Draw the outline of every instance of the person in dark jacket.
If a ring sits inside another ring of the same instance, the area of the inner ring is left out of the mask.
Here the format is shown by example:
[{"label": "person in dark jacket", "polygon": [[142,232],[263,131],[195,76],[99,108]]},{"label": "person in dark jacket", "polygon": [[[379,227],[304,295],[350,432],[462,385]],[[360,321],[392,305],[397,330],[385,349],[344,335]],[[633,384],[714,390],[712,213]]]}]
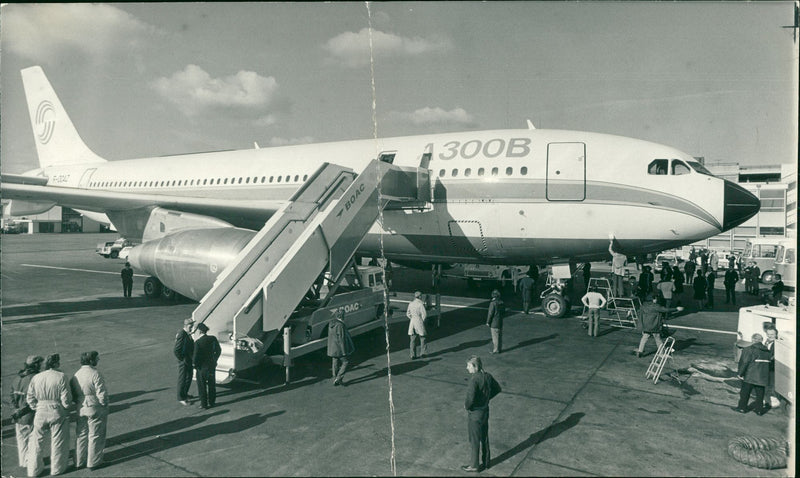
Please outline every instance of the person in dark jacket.
[{"label": "person in dark jacket", "polygon": [[587,262],[583,264],[582,273],[583,271],[583,288],[585,292],[588,292],[590,279],[591,279],[591,263]]},{"label": "person in dark jacket", "polygon": [[131,267],[129,262],[126,262],[124,267],[121,271],[121,276],[123,287],[123,291],[124,297],[128,298],[132,297],[131,296],[133,281],[133,271]]},{"label": "person in dark jacket", "polygon": [[706,276],[706,291],[707,301],[706,306],[710,309],[714,309],[714,285],[716,277],[716,272],[710,268],[709,269]]},{"label": "person in dark jacket", "polygon": [[26,399],[28,387],[33,376],[40,372],[42,363],[45,359],[40,356],[32,356],[27,358],[23,367],[18,373],[18,377],[12,385],[11,396],[11,403],[14,409],[12,416],[15,426],[16,437],[18,452],[19,466],[25,468],[28,451],[28,446],[29,438],[33,429],[34,411],[28,404]]},{"label": "person in dark jacket", "polygon": [[652,292],[653,288],[654,275],[651,270],[650,266],[646,265],[642,267],[642,271],[639,276],[637,290],[637,295],[641,301],[645,301],[648,295]]},{"label": "person in dark jacket", "polygon": [[701,310],[704,308],[704,304],[707,284],[705,278],[701,269],[698,269],[693,281],[693,298],[697,301],[698,309]]},{"label": "person in dark jacket", "polygon": [[486,325],[490,328],[493,347],[492,354],[499,354],[502,350],[502,335],[503,317],[505,310],[504,304],[500,296],[500,292],[496,289],[492,291],[492,298],[488,310]]},{"label": "person in dark jacket", "polygon": [[763,402],[765,390],[769,377],[770,352],[762,342],[764,337],[760,334],[756,333],[751,336],[752,345],[743,349],[738,368],[738,375],[742,382],[739,401],[737,407],[732,409],[743,414],[749,411],[748,404],[751,393],[755,389],[755,412],[759,415],[766,413]]},{"label": "person in dark jacket", "polygon": [[467,389],[467,393],[465,401],[465,408],[468,414],[468,432],[471,449],[470,464],[462,466],[462,470],[470,472],[477,472],[489,468],[491,464],[488,429],[489,413],[489,401],[501,392],[501,387],[491,375],[483,370],[481,359],[473,354],[467,362],[467,370],[471,375]]},{"label": "person in dark jacket", "polygon": [[671,312],[683,310],[681,307],[669,308],[658,304],[658,298],[654,297],[651,302],[643,302],[639,313],[642,326],[642,335],[638,349],[634,350],[634,354],[637,358],[642,356],[647,342],[652,335],[659,349],[663,343],[660,335],[663,324],[664,315]]},{"label": "person in dark jacket", "polygon": [[535,280],[528,275],[524,275],[518,282],[521,292],[523,307],[523,312],[528,315],[531,306],[533,293],[535,286]]},{"label": "person in dark jacket", "polygon": [[737,272],[731,266],[726,270],[723,281],[726,293],[726,303],[731,303],[734,305],[736,304],[735,289],[736,284],[739,280],[739,276]]},{"label": "person in dark jacket", "polygon": [[772,300],[771,305],[777,306],[783,298],[784,287],[784,283],[780,274],[775,274],[775,283],[771,286],[772,294]]},{"label": "person in dark jacket", "polygon": [[334,386],[345,385],[342,380],[349,364],[349,356],[353,353],[355,348],[351,337],[344,321],[345,316],[344,311],[340,309],[335,312],[333,318],[329,321],[328,331],[327,354],[332,360],[332,377]]},{"label": "person in dark jacket", "polygon": [[216,392],[215,372],[218,359],[221,354],[221,349],[216,337],[212,335],[206,335],[209,329],[204,323],[200,323],[197,328],[201,335],[194,344],[193,356],[192,359],[196,372],[198,390],[198,394],[200,399],[200,408],[205,409],[215,406]]},{"label": "person in dark jacket", "polygon": [[685,278],[683,273],[676,264],[673,268],[673,280],[675,287],[675,292],[681,295],[684,291],[684,286]]},{"label": "person in dark jacket", "polygon": [[189,399],[192,397],[188,394],[192,380],[193,368],[192,360],[194,348],[194,341],[191,335],[194,323],[193,318],[186,318],[184,322],[183,328],[176,333],[174,348],[174,354],[178,361],[178,371],[177,394],[179,403],[183,405],[189,405]]}]

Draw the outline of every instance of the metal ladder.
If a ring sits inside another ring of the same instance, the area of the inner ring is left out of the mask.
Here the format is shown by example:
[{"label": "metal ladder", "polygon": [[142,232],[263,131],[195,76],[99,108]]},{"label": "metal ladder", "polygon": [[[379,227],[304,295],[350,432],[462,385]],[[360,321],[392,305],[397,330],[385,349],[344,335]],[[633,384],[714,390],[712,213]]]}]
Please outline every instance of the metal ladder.
[{"label": "metal ladder", "polygon": [[[600,317],[600,321],[609,321],[614,322],[611,326],[623,328],[636,328],[638,323],[638,314],[641,304],[638,297],[627,298],[623,297],[615,297],[608,278],[600,277],[592,277],[586,290],[594,290],[603,295],[607,300],[607,304],[603,310],[608,313],[608,317]],[[581,318],[585,320],[588,316],[588,307],[584,306]]]},{"label": "metal ladder", "polygon": [[645,375],[647,379],[653,378],[654,384],[657,384],[665,364],[667,360],[672,358],[671,355],[674,350],[675,341],[673,337],[668,337],[659,348],[656,354],[652,360],[647,370]]}]

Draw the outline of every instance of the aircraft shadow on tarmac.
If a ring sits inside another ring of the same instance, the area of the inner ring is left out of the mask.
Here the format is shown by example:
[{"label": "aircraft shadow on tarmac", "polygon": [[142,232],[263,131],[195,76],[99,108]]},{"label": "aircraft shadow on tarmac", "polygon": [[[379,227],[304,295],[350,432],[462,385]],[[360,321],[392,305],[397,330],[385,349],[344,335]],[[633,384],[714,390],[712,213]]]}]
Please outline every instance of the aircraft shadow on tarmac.
[{"label": "aircraft shadow on tarmac", "polygon": [[105,457],[105,464],[112,465],[138,458],[156,452],[227,434],[239,433],[247,429],[261,425],[269,418],[284,414],[283,410],[266,414],[252,414],[222,423],[205,425],[197,428],[189,428],[212,417],[228,412],[221,410],[208,414],[195,417],[185,417],[156,426],[113,437],[109,441],[109,446],[119,445],[146,437],[156,435],[148,440],[106,452]]},{"label": "aircraft shadow on tarmac", "polygon": [[512,448],[504,452],[491,460],[490,466],[495,466],[532,447],[549,439],[555,438],[562,433],[577,425],[581,419],[586,415],[581,412],[572,414],[561,422],[552,424],[546,428],[538,431],[532,434],[526,439]]},{"label": "aircraft shadow on tarmac", "polygon": [[[178,301],[165,301],[153,300],[142,297],[127,298],[121,297],[101,297],[84,301],[49,301],[15,306],[11,305],[2,308],[3,317],[6,319],[18,316],[48,315],[50,319],[57,318],[59,314],[72,314],[80,312],[86,312],[116,309],[151,307],[157,306],[176,305],[184,302]],[[38,317],[29,321],[43,320],[47,317]]]}]

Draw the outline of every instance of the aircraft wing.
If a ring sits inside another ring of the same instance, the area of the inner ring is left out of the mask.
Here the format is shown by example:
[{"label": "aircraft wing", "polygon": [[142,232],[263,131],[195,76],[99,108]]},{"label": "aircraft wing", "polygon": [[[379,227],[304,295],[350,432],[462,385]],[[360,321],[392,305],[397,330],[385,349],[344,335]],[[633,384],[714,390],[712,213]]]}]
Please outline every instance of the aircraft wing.
[{"label": "aircraft wing", "polygon": [[[275,212],[283,206],[284,202],[272,200],[206,198],[199,197],[182,196],[103,191],[40,185],[38,178],[25,177],[33,180],[26,184],[22,182],[3,182],[0,186],[4,199],[15,199],[42,203],[51,202],[64,207],[104,213],[109,212],[122,212],[157,206],[171,210],[194,213],[218,218],[240,227],[260,227]],[[3,175],[4,181],[9,175]]]}]

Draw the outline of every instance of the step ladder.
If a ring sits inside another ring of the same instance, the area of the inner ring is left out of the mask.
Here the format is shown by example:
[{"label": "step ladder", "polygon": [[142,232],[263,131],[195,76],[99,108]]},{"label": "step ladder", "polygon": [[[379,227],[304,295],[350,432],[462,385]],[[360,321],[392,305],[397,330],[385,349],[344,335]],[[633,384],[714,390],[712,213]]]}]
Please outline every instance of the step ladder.
[{"label": "step ladder", "polygon": [[430,193],[428,169],[399,167],[383,161],[373,160],[358,175],[351,169],[328,163],[323,164],[253,238],[216,280],[213,287],[202,299],[192,315],[196,323],[205,323],[211,334],[216,336],[222,349],[216,372],[217,383],[228,383],[238,372],[259,364],[266,349],[276,337],[316,280],[327,270],[334,281],[340,279],[361,242],[387,204],[418,203]]},{"label": "step ladder", "polygon": [[[605,308],[600,310],[607,314],[605,317],[601,315],[599,320],[608,322],[612,322],[611,327],[628,328],[636,328],[638,325],[638,311],[642,307],[638,297],[616,297],[613,292],[609,279],[604,277],[591,277],[586,291],[593,289],[604,296],[607,301]],[[581,317],[585,321],[588,317],[588,308],[584,305]]]},{"label": "step ladder", "polygon": [[659,348],[656,354],[652,360],[647,370],[645,375],[647,379],[653,378],[653,384],[657,384],[665,364],[667,360],[672,358],[671,355],[674,350],[675,341],[673,337],[667,337]]}]

